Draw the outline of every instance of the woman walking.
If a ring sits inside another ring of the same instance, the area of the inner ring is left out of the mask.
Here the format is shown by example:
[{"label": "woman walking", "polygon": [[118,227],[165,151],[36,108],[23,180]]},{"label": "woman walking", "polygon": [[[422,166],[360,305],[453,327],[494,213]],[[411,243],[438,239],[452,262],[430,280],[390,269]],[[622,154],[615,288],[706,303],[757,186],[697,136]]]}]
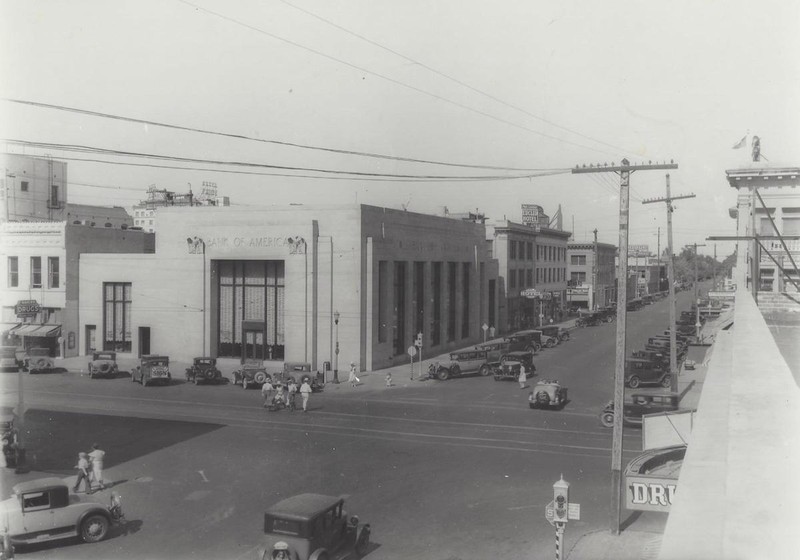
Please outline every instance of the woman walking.
[{"label": "woman walking", "polygon": [[352,387],[356,387],[360,380],[356,374],[356,366],[354,362],[350,362],[350,371],[348,380]]},{"label": "woman walking", "polygon": [[520,389],[525,389],[527,382],[527,376],[524,364],[520,362],[520,371],[518,379],[520,385]]}]

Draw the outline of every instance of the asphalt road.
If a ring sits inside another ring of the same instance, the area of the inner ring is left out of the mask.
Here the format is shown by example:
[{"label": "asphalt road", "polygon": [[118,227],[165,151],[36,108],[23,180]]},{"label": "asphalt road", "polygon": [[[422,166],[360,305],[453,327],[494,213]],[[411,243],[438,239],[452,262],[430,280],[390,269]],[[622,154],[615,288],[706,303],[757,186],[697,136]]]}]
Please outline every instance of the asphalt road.
[{"label": "asphalt road", "polygon": [[[564,410],[529,410],[526,391],[515,382],[497,382],[480,376],[389,388],[340,386],[312,397],[310,413],[263,410],[259,391],[230,386],[196,386],[176,380],[168,387],[142,387],[125,377],[95,381],[77,372],[26,376],[26,444],[35,471],[27,475],[2,474],[4,496],[10,484],[44,474],[72,475],[77,452],[99,441],[106,451],[106,476],[122,496],[128,524],[103,543],[44,545],[26,551],[25,558],[251,558],[261,539],[264,509],[282,498],[306,491],[348,496],[348,509],[373,525],[371,559],[418,559],[552,558],[555,536],[543,513],[552,496],[552,485],[562,473],[570,483],[571,501],[581,504],[581,521],[571,521],[566,534],[566,548],[583,533],[608,528],[611,432],[599,424],[598,413],[612,395],[616,323],[573,331],[571,341],[536,356],[537,378],[557,379],[569,389],[570,401]],[[634,350],[668,325],[667,300],[628,314],[628,350]],[[626,515],[627,522],[658,531],[664,524],[663,514]],[[623,464],[641,450],[639,430],[627,429],[623,444]],[[16,405],[16,374],[3,374],[2,405]],[[689,308],[691,292],[681,292],[677,310]],[[109,490],[93,496],[105,502]]]}]

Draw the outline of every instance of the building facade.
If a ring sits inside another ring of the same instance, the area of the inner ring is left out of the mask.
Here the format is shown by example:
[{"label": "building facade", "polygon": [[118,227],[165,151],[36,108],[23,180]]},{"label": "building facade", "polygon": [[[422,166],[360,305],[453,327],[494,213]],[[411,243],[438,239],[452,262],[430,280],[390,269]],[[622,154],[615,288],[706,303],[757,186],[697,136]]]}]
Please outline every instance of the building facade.
[{"label": "building facade", "polygon": [[488,288],[496,270],[489,261],[482,224],[363,205],[341,206],[299,206],[242,209],[226,207],[159,208],[160,222],[154,255],[84,255],[81,260],[81,333],[88,337],[94,332],[100,347],[133,354],[160,353],[183,361],[202,354],[236,362],[253,358],[277,365],[284,361],[308,362],[316,370],[347,368],[351,362],[366,371],[409,362],[408,349],[422,332],[422,355],[437,354],[481,341],[490,303]]},{"label": "building facade", "polygon": [[67,179],[67,164],[53,159],[5,153],[0,158],[5,169],[0,197],[0,221],[66,221]]},{"label": "building facade", "polygon": [[129,230],[74,225],[63,222],[9,222],[0,225],[0,278],[3,288],[0,292],[0,330],[6,344],[25,349],[36,347],[48,348],[52,356],[75,356],[82,353],[78,347],[78,325],[79,315],[78,294],[80,271],[80,256],[85,253],[96,252],[110,253],[119,252],[130,253],[152,251],[154,246],[153,235]]},{"label": "building facade", "polygon": [[148,232],[155,232],[157,228],[157,212],[159,208],[176,207],[230,206],[229,197],[218,196],[216,183],[203,181],[201,194],[197,195],[190,191],[184,194],[177,193],[166,189],[158,189],[154,184],[149,187],[147,193],[147,199],[142,201],[133,207],[133,226]]},{"label": "building facade", "polygon": [[567,282],[566,265],[567,243],[570,233],[538,226],[529,226],[504,220],[487,226],[486,231],[487,237],[492,243],[492,255],[497,260],[500,304],[497,329],[502,332],[524,328],[532,328],[538,325],[560,320],[566,313],[566,296]]},{"label": "building facade", "polygon": [[615,264],[616,248],[613,244],[601,243],[569,242],[567,248],[567,271],[568,277],[567,302],[568,308],[593,310],[604,307],[616,302],[616,268]]},{"label": "building facade", "polygon": [[[725,171],[729,185],[737,190],[737,209],[732,214],[737,218],[737,236],[751,237],[755,234],[766,236],[777,236],[772,226],[773,221],[781,235],[800,236],[800,179],[800,167],[768,167],[754,162],[752,168]],[[737,260],[734,272],[734,281],[739,287],[750,286],[755,282],[757,291],[779,292],[797,291],[796,287],[786,277],[792,278],[800,284],[800,277],[792,265],[792,260],[800,267],[800,239],[764,239],[762,248],[753,240],[742,240],[737,243]],[[756,190],[763,200],[764,205],[759,201]],[[784,242],[788,252],[784,248]]]}]

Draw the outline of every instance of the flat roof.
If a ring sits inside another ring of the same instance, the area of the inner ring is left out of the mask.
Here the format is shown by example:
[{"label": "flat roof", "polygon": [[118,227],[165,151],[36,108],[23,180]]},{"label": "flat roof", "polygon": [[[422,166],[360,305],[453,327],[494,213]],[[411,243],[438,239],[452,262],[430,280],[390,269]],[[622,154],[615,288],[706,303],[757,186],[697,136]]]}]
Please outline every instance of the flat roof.
[{"label": "flat roof", "polygon": [[304,493],[280,501],[267,509],[266,514],[277,516],[283,518],[292,518],[298,520],[307,520],[319,513],[337,504],[343,498],[311,493]]},{"label": "flat roof", "polygon": [[18,494],[35,490],[43,490],[58,487],[66,487],[68,484],[61,479],[56,477],[46,477],[32,480],[20,483],[12,487],[14,493]]}]

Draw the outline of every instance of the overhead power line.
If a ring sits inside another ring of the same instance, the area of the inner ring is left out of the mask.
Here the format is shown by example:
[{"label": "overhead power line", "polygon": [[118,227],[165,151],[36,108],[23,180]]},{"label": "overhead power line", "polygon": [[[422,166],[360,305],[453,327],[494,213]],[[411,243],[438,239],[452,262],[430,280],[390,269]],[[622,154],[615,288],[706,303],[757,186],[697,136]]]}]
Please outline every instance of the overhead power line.
[{"label": "overhead power line", "polygon": [[165,128],[211,135],[295,148],[313,150],[348,155],[397,161],[455,167],[512,171],[541,171],[541,168],[523,168],[456,163],[412,158],[375,153],[341,149],[258,138],[245,135],[221,132],[136,118],[53,104],[8,98],[1,98],[5,101],[13,103],[80,114],[90,116]]},{"label": "overhead power line", "polygon": [[322,22],[359,39],[416,65],[457,84],[496,102],[507,107],[515,110],[549,125],[588,140],[622,152],[629,151],[620,147],[592,137],[544,118],[516,105],[507,102],[497,97],[415,59],[401,53],[351,30],[337,24],[315,13],[284,0],[278,0],[284,4],[296,10],[306,14]]},{"label": "overhead power line", "polygon": [[[331,174],[335,176],[329,177],[317,175],[303,177],[318,179],[331,179],[335,178],[373,180],[384,179],[422,181],[491,181],[521,179],[527,179],[540,176],[568,173],[570,169],[558,169],[521,175],[475,176],[419,175],[386,174],[354,171],[282,166],[260,163],[191,158],[115,150],[86,146],[37,142],[12,139],[2,139],[10,144],[49,150],[70,151],[83,153],[152,159],[182,163],[197,163],[214,165],[237,166],[283,170],[288,171],[300,171]],[[60,159],[135,166],[183,169],[201,171],[235,173],[235,171],[221,169],[191,168],[180,166],[169,166],[77,158],[60,158]],[[299,175],[285,174],[284,177],[300,177]],[[251,173],[263,175],[267,173]]]},{"label": "overhead power line", "polygon": [[619,155],[619,153],[589,146],[554,136],[496,116],[418,87],[398,80],[336,57],[273,33],[254,26],[218,12],[202,7],[185,0],[176,0],[197,10],[270,37],[277,40],[357,70],[389,82],[466,110],[519,129],[559,142],[601,153],[612,155]]}]

